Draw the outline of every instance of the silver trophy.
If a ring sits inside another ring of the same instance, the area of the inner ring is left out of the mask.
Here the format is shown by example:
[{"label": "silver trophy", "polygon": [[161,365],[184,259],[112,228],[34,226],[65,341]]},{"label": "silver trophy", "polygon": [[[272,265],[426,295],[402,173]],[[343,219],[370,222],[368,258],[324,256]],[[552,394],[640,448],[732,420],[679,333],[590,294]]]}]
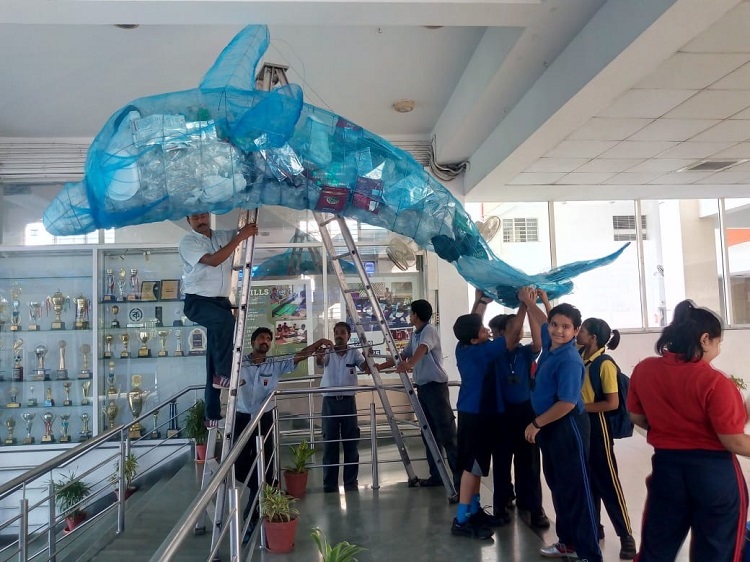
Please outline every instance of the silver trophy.
[{"label": "silver trophy", "polygon": [[119,391],[115,384],[115,361],[109,361],[108,365],[109,369],[107,375],[108,386],[105,394],[112,395],[117,395]]},{"label": "silver trophy", "polygon": [[65,395],[65,398],[62,405],[67,407],[72,406],[72,402],[70,399],[70,393],[73,382],[67,381],[63,383],[63,387]]},{"label": "silver trophy", "polygon": [[13,342],[13,350],[14,362],[12,372],[12,380],[16,382],[23,381],[24,377],[23,360],[23,340],[20,338]]},{"label": "silver trophy", "polygon": [[10,331],[21,331],[20,320],[20,296],[22,293],[22,286],[16,281],[11,285],[10,292],[12,309],[11,318],[11,324]]},{"label": "silver trophy", "polygon": [[40,318],[42,314],[42,306],[41,302],[35,301],[31,301],[28,303],[29,311],[29,318],[30,322],[28,328],[29,331],[39,331],[40,327],[38,323]]},{"label": "silver trophy", "polygon": [[46,412],[42,415],[42,419],[44,424],[44,433],[41,439],[42,443],[51,443],[55,442],[55,439],[53,431],[52,425],[57,416],[51,412]]},{"label": "silver trophy", "polygon": [[89,320],[90,300],[82,295],[80,295],[74,299],[75,307],[75,317],[74,328],[77,330],[84,330],[89,328]]},{"label": "silver trophy", "polygon": [[89,428],[89,424],[90,416],[88,413],[84,413],[79,416],[82,422],[82,427],[79,433],[79,441],[83,442],[87,440],[91,437],[91,432]]},{"label": "silver trophy", "polygon": [[103,301],[107,302],[115,300],[115,281],[114,276],[113,269],[107,268],[105,272],[105,283]]},{"label": "silver trophy", "polygon": [[118,289],[117,301],[125,301],[125,296],[124,292],[125,290],[127,273],[124,268],[120,268],[118,271],[117,287]]},{"label": "silver trophy", "polygon": [[176,348],[174,354],[175,357],[180,357],[184,355],[182,347],[182,331],[178,329],[179,330],[175,330]]},{"label": "silver trophy", "polygon": [[113,334],[106,334],[104,337],[105,349],[102,356],[105,360],[106,359],[112,358],[113,354],[112,350]]},{"label": "silver trophy", "polygon": [[67,443],[71,441],[69,433],[68,435],[70,414],[60,414],[61,423],[61,427],[60,440],[59,438],[60,443]]},{"label": "silver trophy", "polygon": [[138,277],[138,269],[134,268],[130,268],[130,292],[127,298],[129,300],[140,300],[140,281]]},{"label": "silver trophy", "polygon": [[27,435],[24,439],[23,444],[31,444],[35,443],[35,439],[32,435],[32,427],[33,421],[35,417],[35,413],[27,412],[28,413],[23,413],[21,417],[23,418],[26,424]]},{"label": "silver trophy", "polygon": [[34,352],[36,357],[36,367],[34,370],[34,376],[35,380],[50,380],[49,375],[49,370],[45,368],[45,357],[48,352],[48,348],[44,343],[36,345]]},{"label": "silver trophy", "polygon": [[35,386],[29,386],[29,394],[27,400],[27,407],[36,407],[38,404],[37,400],[34,394],[35,390]]},{"label": "silver trophy", "polygon": [[88,380],[81,383],[81,390],[82,394],[81,405],[87,405],[90,403],[88,394],[92,381]]},{"label": "silver trophy", "polygon": [[78,379],[91,379],[92,373],[89,367],[89,356],[91,352],[91,346],[88,344],[82,344],[79,348],[83,358],[82,367],[78,375]]},{"label": "silver trophy", "polygon": [[56,372],[56,380],[68,380],[68,372],[66,366],[66,362],[65,353],[67,344],[65,340],[60,340],[58,344],[58,368]]}]

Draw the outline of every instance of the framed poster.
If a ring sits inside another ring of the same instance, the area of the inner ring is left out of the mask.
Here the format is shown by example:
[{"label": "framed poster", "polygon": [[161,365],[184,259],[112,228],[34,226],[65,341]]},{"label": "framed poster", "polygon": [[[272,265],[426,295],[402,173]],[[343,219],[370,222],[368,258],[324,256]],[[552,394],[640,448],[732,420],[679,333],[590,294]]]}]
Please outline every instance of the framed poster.
[{"label": "framed poster", "polygon": [[160,300],[179,300],[180,293],[179,295],[180,279],[170,279],[166,280],[161,280],[161,291]]},{"label": "framed poster", "polygon": [[140,292],[142,301],[154,301],[159,300],[159,295],[160,281],[142,281]]}]

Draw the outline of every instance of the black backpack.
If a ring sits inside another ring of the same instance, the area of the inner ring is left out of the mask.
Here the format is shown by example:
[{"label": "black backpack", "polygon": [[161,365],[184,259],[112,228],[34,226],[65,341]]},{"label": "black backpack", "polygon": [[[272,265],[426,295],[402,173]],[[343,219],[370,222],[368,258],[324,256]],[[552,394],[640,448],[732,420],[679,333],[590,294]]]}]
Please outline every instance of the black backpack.
[{"label": "black backpack", "polygon": [[589,375],[592,387],[594,391],[596,401],[600,401],[604,399],[603,395],[601,378],[600,373],[602,363],[606,360],[611,361],[617,369],[618,399],[619,403],[617,409],[610,411],[604,413],[608,423],[611,435],[615,439],[630,437],[633,433],[634,425],[630,419],[626,404],[627,396],[630,383],[630,378],[622,372],[616,362],[609,355],[603,354],[593,360],[589,366]]}]

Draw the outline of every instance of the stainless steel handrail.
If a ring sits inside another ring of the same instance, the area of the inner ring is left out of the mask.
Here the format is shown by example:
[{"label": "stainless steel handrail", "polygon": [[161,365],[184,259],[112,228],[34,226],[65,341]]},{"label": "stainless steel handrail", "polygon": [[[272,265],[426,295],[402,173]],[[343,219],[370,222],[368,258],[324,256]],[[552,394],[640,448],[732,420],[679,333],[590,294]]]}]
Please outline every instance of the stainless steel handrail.
[{"label": "stainless steel handrail", "polygon": [[63,466],[87,452],[110,440],[114,435],[119,435],[121,431],[150,416],[157,410],[189,392],[204,389],[204,385],[190,385],[173,395],[163,402],[126,424],[119,425],[96,436],[24,473],[6,483],[0,487],[0,500],[22,488],[28,482],[34,480],[56,468]]}]

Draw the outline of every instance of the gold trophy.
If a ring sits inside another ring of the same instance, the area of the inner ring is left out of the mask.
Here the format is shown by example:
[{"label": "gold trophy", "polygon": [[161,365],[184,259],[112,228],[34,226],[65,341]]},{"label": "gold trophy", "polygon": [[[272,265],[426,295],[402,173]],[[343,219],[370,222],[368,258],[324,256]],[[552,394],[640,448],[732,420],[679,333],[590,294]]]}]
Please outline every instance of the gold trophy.
[{"label": "gold trophy", "polygon": [[33,421],[35,417],[35,413],[27,412],[28,413],[23,413],[21,417],[23,418],[26,424],[27,435],[24,439],[23,443],[28,445],[35,443],[35,438],[31,435]]},{"label": "gold trophy", "polygon": [[55,402],[52,396],[52,388],[46,385],[45,390],[45,396],[44,405],[48,407],[53,407],[55,406]]},{"label": "gold trophy", "polygon": [[81,383],[81,388],[82,394],[81,405],[87,405],[90,403],[88,397],[88,393],[91,385],[91,381],[89,380]]},{"label": "gold trophy", "polygon": [[67,443],[71,441],[70,435],[68,434],[70,414],[60,414],[61,424],[61,429],[60,440],[59,438],[60,443]]},{"label": "gold trophy", "polygon": [[27,399],[27,407],[34,407],[38,406],[38,404],[37,400],[34,395],[34,390],[35,390],[34,386],[30,386],[29,389],[29,396]]},{"label": "gold trophy", "polygon": [[89,328],[89,318],[90,300],[82,295],[80,295],[74,299],[75,305],[75,318],[74,329],[79,330],[84,330]]},{"label": "gold trophy", "polygon": [[174,354],[175,357],[181,357],[185,355],[182,348],[182,331],[178,329],[179,330],[175,330],[176,344],[176,348]]},{"label": "gold trophy", "polygon": [[51,412],[45,412],[42,416],[43,423],[45,428],[44,433],[41,440],[42,443],[51,443],[55,442],[55,438],[53,433],[52,424],[56,418],[56,415]]},{"label": "gold trophy", "polygon": [[9,391],[10,397],[10,402],[6,404],[6,408],[20,408],[20,404],[18,401],[18,389],[15,387],[11,387]]},{"label": "gold trophy", "polygon": [[[148,394],[141,390],[141,375],[133,375],[131,379],[131,389],[128,393],[127,397],[129,407],[134,419],[138,418],[141,414],[144,401]],[[141,439],[143,427],[138,421],[130,427],[128,435],[130,439]]]},{"label": "gold trophy", "polygon": [[40,327],[38,323],[40,317],[42,313],[42,306],[40,302],[36,301],[31,301],[28,303],[29,311],[29,315],[30,323],[28,327],[28,331],[39,331]]},{"label": "gold trophy", "polygon": [[103,358],[106,359],[112,358],[113,354],[112,352],[112,348],[113,336],[110,334],[106,334],[104,338],[105,346],[105,350],[103,353]]},{"label": "gold trophy", "polygon": [[51,330],[65,330],[65,323],[61,319],[61,314],[63,310],[70,301],[69,297],[66,297],[59,289],[52,295],[47,297],[48,306],[51,306],[54,313],[55,317],[51,325]]},{"label": "gold trophy", "polygon": [[159,427],[158,420],[158,416],[159,410],[155,410],[152,415],[153,421],[153,428],[149,436],[151,440],[152,439],[158,439],[162,436],[158,428]]},{"label": "gold trophy", "polygon": [[72,402],[70,399],[70,393],[72,385],[72,382],[68,381],[67,381],[63,383],[63,387],[65,395],[65,398],[63,402],[63,406],[72,406]]},{"label": "gold trophy", "polygon": [[20,296],[22,292],[22,288],[16,280],[11,286],[10,290],[12,310],[11,317],[11,324],[10,331],[21,331],[20,320]]},{"label": "gold trophy", "polygon": [[59,356],[58,368],[56,372],[56,380],[68,380],[68,372],[66,367],[65,358],[65,353],[67,344],[65,340],[60,340],[58,344]]},{"label": "gold trophy", "polygon": [[123,348],[120,354],[120,358],[130,358],[130,353],[128,348],[129,342],[129,336],[126,332],[120,335],[122,343]]},{"label": "gold trophy", "polygon": [[38,344],[34,351],[37,361],[34,371],[34,380],[50,380],[49,375],[49,370],[45,368],[45,357],[48,351],[48,347],[44,344]]},{"label": "gold trophy", "polygon": [[79,416],[82,421],[82,427],[79,433],[79,441],[81,442],[85,441],[91,437],[91,433],[89,429],[89,422],[90,416],[88,413],[84,413]]},{"label": "gold trophy", "polygon": [[111,309],[113,317],[113,318],[110,324],[110,327],[114,329],[119,329],[121,326],[119,321],[117,318],[117,313],[118,315],[120,309],[118,305],[113,305]]},{"label": "gold trophy", "polygon": [[78,379],[89,379],[92,377],[92,373],[89,367],[89,356],[91,352],[91,346],[88,344],[82,344],[79,349],[83,356],[83,360],[82,367],[78,375]]},{"label": "gold trophy", "polygon": [[106,394],[111,395],[118,395],[118,390],[115,384],[115,362],[111,360],[108,364],[109,370],[107,376],[108,385],[107,389]]},{"label": "gold trophy", "polygon": [[125,297],[124,290],[125,290],[127,271],[123,268],[118,269],[118,275],[117,284],[118,292],[117,301],[124,301]]},{"label": "gold trophy", "polygon": [[160,357],[168,357],[168,352],[166,349],[166,342],[170,332],[169,330],[158,330],[157,333],[160,339],[161,344],[161,348],[157,355]]},{"label": "gold trophy", "polygon": [[5,420],[5,424],[7,429],[8,434],[5,440],[5,445],[16,445],[17,441],[13,434],[16,426],[16,422],[14,417],[10,416]]},{"label": "gold trophy", "polygon": [[13,342],[13,347],[14,363],[12,371],[12,380],[16,382],[23,381],[24,377],[23,360],[23,340],[20,338]]},{"label": "gold trophy", "polygon": [[118,414],[119,410],[117,405],[114,400],[109,400],[108,406],[104,406],[102,410],[107,419],[108,425],[107,429],[112,430],[115,426],[115,420]]},{"label": "gold trophy", "polygon": [[147,329],[138,331],[138,337],[142,344],[138,351],[138,358],[144,358],[151,357],[151,351],[148,347],[147,344],[151,337],[151,331]]}]

